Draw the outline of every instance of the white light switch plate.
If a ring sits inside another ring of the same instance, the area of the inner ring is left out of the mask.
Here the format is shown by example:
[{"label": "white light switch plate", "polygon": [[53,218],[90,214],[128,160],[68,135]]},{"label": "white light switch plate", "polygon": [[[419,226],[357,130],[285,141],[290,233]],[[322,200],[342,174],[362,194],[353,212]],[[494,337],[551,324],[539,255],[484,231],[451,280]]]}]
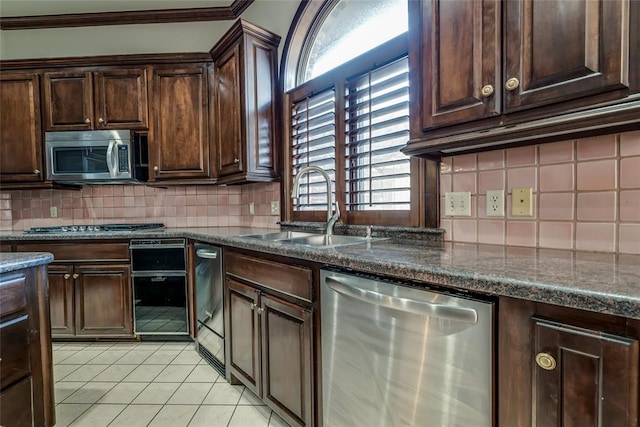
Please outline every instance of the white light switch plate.
[{"label": "white light switch plate", "polygon": [[445,216],[471,216],[471,197],[470,192],[445,192]]},{"label": "white light switch plate", "polygon": [[272,201],[271,204],[271,214],[274,215],[279,215],[280,213],[279,201]]}]

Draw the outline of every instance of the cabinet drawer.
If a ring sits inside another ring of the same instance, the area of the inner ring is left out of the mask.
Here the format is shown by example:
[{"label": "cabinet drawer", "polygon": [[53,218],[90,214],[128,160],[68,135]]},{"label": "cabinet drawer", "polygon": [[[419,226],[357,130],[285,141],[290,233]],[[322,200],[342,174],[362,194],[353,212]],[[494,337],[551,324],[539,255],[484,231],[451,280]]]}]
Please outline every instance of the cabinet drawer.
[{"label": "cabinet drawer", "polygon": [[32,385],[31,377],[28,378],[5,391],[0,394],[0,407],[3,409],[0,412],[0,425],[10,427],[25,427],[34,425],[32,405]]},{"label": "cabinet drawer", "polygon": [[308,301],[312,301],[312,271],[308,268],[284,264],[272,261],[255,258],[231,252],[225,254],[226,272],[238,278],[246,280],[302,299]]},{"label": "cabinet drawer", "polygon": [[116,261],[129,261],[129,251],[127,242],[115,243],[111,242],[109,243],[39,243],[35,244],[31,243],[23,243],[16,246],[16,252],[51,252],[54,256],[55,262],[60,261],[88,261],[93,260]]},{"label": "cabinet drawer", "polygon": [[29,319],[26,314],[20,317],[0,323],[0,388],[3,389],[7,386],[27,376],[30,374],[29,353]]},{"label": "cabinet drawer", "polygon": [[19,277],[0,283],[0,317],[22,309],[26,307],[25,282],[25,277]]}]

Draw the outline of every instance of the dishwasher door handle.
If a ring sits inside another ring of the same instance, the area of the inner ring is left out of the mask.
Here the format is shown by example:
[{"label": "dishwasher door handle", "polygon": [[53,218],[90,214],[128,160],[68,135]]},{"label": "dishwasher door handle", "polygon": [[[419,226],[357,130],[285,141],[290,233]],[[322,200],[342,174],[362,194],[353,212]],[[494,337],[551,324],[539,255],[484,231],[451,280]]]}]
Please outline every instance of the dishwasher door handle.
[{"label": "dishwasher door handle", "polygon": [[478,320],[477,312],[475,309],[439,304],[430,303],[416,300],[388,295],[358,287],[344,278],[326,277],[325,281],[329,287],[334,291],[371,304],[377,305],[396,310],[448,320],[461,322],[465,323],[476,324]]},{"label": "dishwasher door handle", "polygon": [[201,258],[214,259],[218,258],[218,252],[216,251],[212,251],[204,249],[199,249],[196,251],[196,255]]}]

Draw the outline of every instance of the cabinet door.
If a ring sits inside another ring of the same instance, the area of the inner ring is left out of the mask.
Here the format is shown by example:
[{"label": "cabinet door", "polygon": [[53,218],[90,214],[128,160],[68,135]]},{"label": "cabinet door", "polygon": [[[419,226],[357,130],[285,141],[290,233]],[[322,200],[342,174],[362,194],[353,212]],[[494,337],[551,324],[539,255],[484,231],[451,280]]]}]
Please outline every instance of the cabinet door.
[{"label": "cabinet door", "polygon": [[216,172],[217,176],[224,176],[242,172],[244,169],[243,140],[241,132],[241,112],[244,107],[241,101],[240,76],[240,43],[236,44],[219,58],[215,59],[214,72],[214,92],[213,97],[215,104],[213,114],[214,118],[212,126],[214,130]]},{"label": "cabinet door", "polygon": [[259,318],[256,310],[258,303],[259,293],[256,289],[227,278],[226,282],[229,301],[229,324],[227,341],[230,347],[229,367],[232,373],[248,388],[257,395],[261,397],[260,352]]},{"label": "cabinet door", "polygon": [[146,129],[148,125],[147,86],[147,71],[143,68],[99,71],[94,74],[95,80],[95,94],[96,102],[95,115],[97,122],[96,129]]},{"label": "cabinet door", "polygon": [[[505,48],[505,86],[511,80],[512,84],[505,92],[505,107],[507,112],[519,109],[563,101],[627,88],[629,84],[629,51],[630,47],[629,32],[629,1],[583,0],[568,1],[562,0],[526,0],[503,2],[506,9]],[[624,97],[628,92],[622,91],[619,97]],[[585,105],[594,102],[586,98]]]},{"label": "cabinet door", "polygon": [[0,74],[0,177],[3,182],[25,182],[42,181],[43,177],[42,156],[42,143],[39,75],[34,73]]},{"label": "cabinet door", "polygon": [[37,420],[34,420],[34,410],[32,402],[32,378],[28,377],[22,381],[4,390],[0,394],[0,408],[3,408],[0,412],[0,425],[8,427],[29,427],[37,425]]},{"label": "cabinet door", "polygon": [[57,336],[71,336],[75,335],[74,315],[74,289],[73,266],[65,265],[54,265],[48,266],[49,295],[51,326],[52,335]]},{"label": "cabinet door", "polygon": [[539,319],[535,319],[535,343],[534,348],[537,365],[534,364],[533,383],[533,421],[536,426],[593,427],[616,426],[620,427],[637,425],[638,367],[638,341]]},{"label": "cabinet door", "polygon": [[130,269],[129,265],[116,264],[118,265],[84,265],[75,267],[75,313],[76,335],[90,335],[94,336],[107,335],[133,335],[133,323],[131,287],[130,278]]},{"label": "cabinet door", "polygon": [[58,73],[44,73],[44,113],[45,131],[86,130],[93,130],[93,99],[92,76],[91,72],[58,72]]},{"label": "cabinet door", "polygon": [[206,178],[209,174],[209,152],[207,112],[207,69],[203,66],[183,69],[155,69],[153,77],[153,94],[154,122],[149,140],[150,172],[150,178],[157,179],[192,178]]},{"label": "cabinet door", "polygon": [[292,425],[307,426],[313,424],[312,420],[313,390],[311,381],[312,357],[312,315],[310,311],[264,293],[261,297],[262,347],[263,397],[266,402]]},{"label": "cabinet door", "polygon": [[413,120],[421,120],[421,126],[412,126],[418,134],[425,129],[470,121],[498,114],[500,107],[499,65],[500,55],[500,0],[427,0],[422,2],[410,1],[410,53],[411,87],[420,89],[411,92],[417,99],[412,99]]}]

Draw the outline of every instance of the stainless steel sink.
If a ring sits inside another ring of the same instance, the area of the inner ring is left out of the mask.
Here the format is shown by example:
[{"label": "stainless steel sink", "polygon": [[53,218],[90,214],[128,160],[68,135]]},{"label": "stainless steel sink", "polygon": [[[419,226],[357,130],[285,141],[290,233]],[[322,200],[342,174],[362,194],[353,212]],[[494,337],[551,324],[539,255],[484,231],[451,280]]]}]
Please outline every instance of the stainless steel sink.
[{"label": "stainless steel sink", "polygon": [[304,232],[290,231],[280,231],[282,232],[277,232],[258,234],[242,235],[238,236],[241,237],[255,239],[269,241],[275,241],[288,240],[296,238],[300,238],[310,236],[317,236],[317,234]]},{"label": "stainless steel sink", "polygon": [[379,239],[373,239],[369,237],[335,235],[328,236],[323,234],[321,235],[310,235],[310,236],[294,238],[286,240],[281,240],[279,243],[301,245],[320,248],[329,248],[350,245],[365,243],[375,240],[381,240]]}]

